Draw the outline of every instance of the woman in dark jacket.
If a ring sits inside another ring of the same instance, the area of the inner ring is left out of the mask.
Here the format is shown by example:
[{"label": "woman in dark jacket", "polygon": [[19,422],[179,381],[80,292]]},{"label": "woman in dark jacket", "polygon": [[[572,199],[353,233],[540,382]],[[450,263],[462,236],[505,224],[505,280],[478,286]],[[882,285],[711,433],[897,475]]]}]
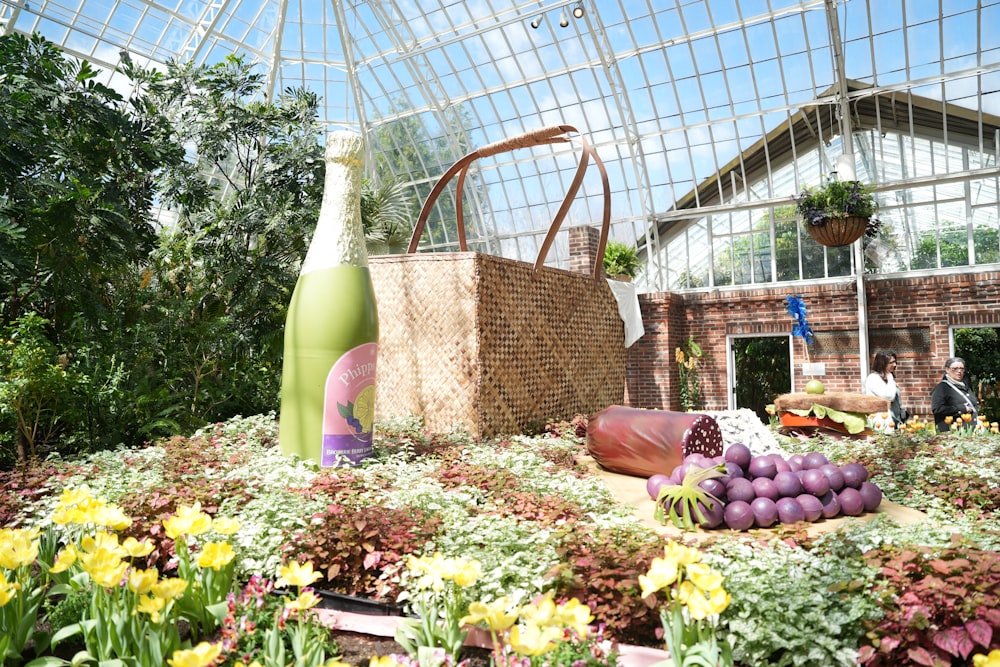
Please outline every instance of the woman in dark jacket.
[{"label": "woman in dark jacket", "polygon": [[950,430],[950,425],[944,421],[949,416],[956,420],[961,420],[961,414],[970,414],[974,425],[978,415],[978,403],[974,393],[965,381],[966,364],[962,358],[954,357],[947,360],[945,364],[945,372],[943,378],[933,390],[931,396],[931,407],[934,417],[938,432],[945,432]]}]

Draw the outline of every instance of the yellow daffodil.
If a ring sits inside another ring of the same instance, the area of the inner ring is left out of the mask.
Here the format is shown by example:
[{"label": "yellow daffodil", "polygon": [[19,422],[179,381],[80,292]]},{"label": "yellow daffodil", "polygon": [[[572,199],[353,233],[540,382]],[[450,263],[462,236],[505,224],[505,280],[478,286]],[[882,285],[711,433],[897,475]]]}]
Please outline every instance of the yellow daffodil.
[{"label": "yellow daffodil", "polygon": [[705,592],[710,592],[720,587],[724,578],[722,574],[702,563],[693,563],[687,566],[686,571],[688,577],[696,587]]},{"label": "yellow daffodil", "polygon": [[60,573],[69,569],[76,561],[79,555],[75,545],[71,544],[58,552],[56,561],[50,569],[50,573]]},{"label": "yellow daffodil", "polygon": [[181,597],[188,586],[188,581],[178,578],[169,578],[157,582],[153,587],[153,592],[157,597],[161,597],[168,601]]},{"label": "yellow daffodil", "polygon": [[130,571],[128,577],[128,585],[131,590],[140,595],[148,593],[153,587],[158,580],[159,572],[156,568],[144,569],[137,569]]},{"label": "yellow daffodil", "polygon": [[154,545],[150,540],[146,539],[139,541],[132,537],[127,537],[124,541],[121,546],[128,556],[134,558],[140,558],[145,556],[152,552]]},{"label": "yellow daffodil", "polygon": [[322,574],[313,571],[313,566],[311,562],[307,562],[301,565],[295,561],[291,561],[288,565],[281,567],[279,571],[280,576],[276,582],[276,586],[297,586],[295,587],[307,586],[322,578]]},{"label": "yellow daffodil", "polygon": [[139,600],[136,608],[139,613],[147,614],[153,623],[159,623],[162,617],[161,614],[166,605],[166,600],[160,597],[153,595],[143,595]]},{"label": "yellow daffodil", "polygon": [[221,644],[205,642],[201,642],[192,649],[175,651],[172,657],[167,660],[168,664],[172,667],[207,667],[215,662],[221,653]]},{"label": "yellow daffodil", "polygon": [[182,505],[178,508],[175,514],[162,521],[167,537],[175,540],[182,536],[196,536],[209,531],[212,526],[212,519],[210,515],[201,511],[200,502],[196,502],[193,506]]},{"label": "yellow daffodil", "polygon": [[224,535],[231,535],[236,533],[240,530],[241,526],[239,521],[229,517],[218,517],[213,520],[212,527],[215,532]]},{"label": "yellow daffodil", "polygon": [[485,622],[487,628],[495,632],[501,632],[511,627],[516,621],[518,617],[517,611],[509,611],[509,599],[505,596],[499,598],[492,603],[488,604],[479,601],[473,602],[469,605],[469,614],[459,621],[460,625],[474,624]]},{"label": "yellow daffodil", "polygon": [[220,570],[231,562],[235,556],[235,553],[228,542],[210,542],[205,544],[197,560],[199,567],[206,568],[210,568],[216,571]]},{"label": "yellow daffodil", "polygon": [[552,626],[540,627],[532,623],[514,625],[509,634],[509,641],[515,652],[527,656],[535,656],[543,654],[555,647],[557,642],[562,638],[562,629]]},{"label": "yellow daffodil", "polygon": [[299,611],[304,611],[316,606],[320,602],[320,598],[316,594],[311,591],[302,591],[296,599],[288,602],[284,605],[287,609],[291,609]]},{"label": "yellow daffodil", "polygon": [[994,649],[988,655],[980,654],[973,655],[973,663],[974,667],[1000,667],[1000,650]]},{"label": "yellow daffodil", "polygon": [[5,606],[14,596],[20,588],[19,584],[15,582],[8,582],[4,573],[0,571],[0,607]]},{"label": "yellow daffodil", "polygon": [[39,546],[37,538],[38,532],[34,529],[0,529],[0,567],[14,570],[22,566],[32,564],[37,557]]}]

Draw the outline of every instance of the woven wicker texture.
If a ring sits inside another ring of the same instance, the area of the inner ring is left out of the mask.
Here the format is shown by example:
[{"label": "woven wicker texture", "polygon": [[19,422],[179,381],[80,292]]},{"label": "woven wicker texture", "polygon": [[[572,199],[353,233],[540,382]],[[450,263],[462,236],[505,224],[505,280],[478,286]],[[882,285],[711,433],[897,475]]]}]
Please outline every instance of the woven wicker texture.
[{"label": "woven wicker texture", "polygon": [[814,403],[840,411],[868,414],[886,411],[889,407],[889,401],[875,396],[857,393],[845,392],[827,392],[823,394],[812,394],[800,392],[781,395],[775,398],[774,405],[777,410],[809,410]]},{"label": "woven wicker texture", "polygon": [[577,414],[591,414],[623,400],[625,380],[624,326],[609,286],[584,275],[546,267],[537,272],[525,262],[471,252],[373,256],[369,261],[379,312],[380,335],[375,417],[422,415],[425,427],[435,432],[462,425],[476,439],[520,432],[547,419],[570,419]]},{"label": "woven wicker texture", "polygon": [[808,232],[813,239],[824,246],[835,247],[849,245],[861,237],[865,232],[869,219],[859,216],[850,216],[846,218],[837,218],[828,220],[824,226],[806,225]]}]

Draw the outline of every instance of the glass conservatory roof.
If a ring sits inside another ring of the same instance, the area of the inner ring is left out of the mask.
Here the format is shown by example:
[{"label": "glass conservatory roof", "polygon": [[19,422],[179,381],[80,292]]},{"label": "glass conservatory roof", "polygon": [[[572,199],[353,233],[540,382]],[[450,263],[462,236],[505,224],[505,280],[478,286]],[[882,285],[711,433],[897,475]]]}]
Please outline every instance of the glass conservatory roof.
[{"label": "glass conservatory roof", "polygon": [[[1000,262],[997,159],[1000,130],[1000,0],[572,0],[469,0],[350,1],[324,0],[0,0],[0,32],[40,33],[73,55],[113,69],[126,52],[135,61],[155,64],[175,60],[214,63],[233,53],[246,55],[266,74],[270,93],[303,85],[323,97],[322,118],[329,128],[354,127],[370,137],[374,162],[421,197],[450,165],[471,150],[544,126],[571,125],[594,146],[610,177],[612,237],[637,245],[648,263],[639,283],[650,290],[850,275],[854,259],[849,251],[819,248],[805,235],[781,226],[796,193],[840,168],[876,188],[887,233],[864,253],[874,272],[947,266],[949,243],[965,248],[964,263]],[[532,261],[578,165],[576,144],[564,143],[506,152],[476,161],[474,191],[466,194],[467,235],[472,248]],[[600,179],[590,169],[563,227],[599,222],[604,199]],[[454,249],[454,226],[433,219],[421,241],[426,249]],[[548,264],[567,267],[566,234],[559,235]],[[991,232],[979,240],[973,229]]]}]

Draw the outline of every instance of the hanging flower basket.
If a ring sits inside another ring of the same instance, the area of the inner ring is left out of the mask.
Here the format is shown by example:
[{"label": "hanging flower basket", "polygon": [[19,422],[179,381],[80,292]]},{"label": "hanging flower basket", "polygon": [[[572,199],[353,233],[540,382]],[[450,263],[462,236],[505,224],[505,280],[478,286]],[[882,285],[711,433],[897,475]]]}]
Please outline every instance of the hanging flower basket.
[{"label": "hanging flower basket", "polygon": [[877,215],[878,203],[870,188],[857,181],[841,181],[833,179],[815,188],[806,188],[795,199],[797,213],[802,216],[804,225],[812,238],[823,246],[836,247],[849,245],[866,234],[873,236],[877,235],[880,225]]},{"label": "hanging flower basket", "polygon": [[806,228],[810,236],[821,245],[832,247],[836,247],[849,245],[864,235],[870,218],[854,215],[841,218],[829,218],[824,225],[820,226],[807,224]]}]

